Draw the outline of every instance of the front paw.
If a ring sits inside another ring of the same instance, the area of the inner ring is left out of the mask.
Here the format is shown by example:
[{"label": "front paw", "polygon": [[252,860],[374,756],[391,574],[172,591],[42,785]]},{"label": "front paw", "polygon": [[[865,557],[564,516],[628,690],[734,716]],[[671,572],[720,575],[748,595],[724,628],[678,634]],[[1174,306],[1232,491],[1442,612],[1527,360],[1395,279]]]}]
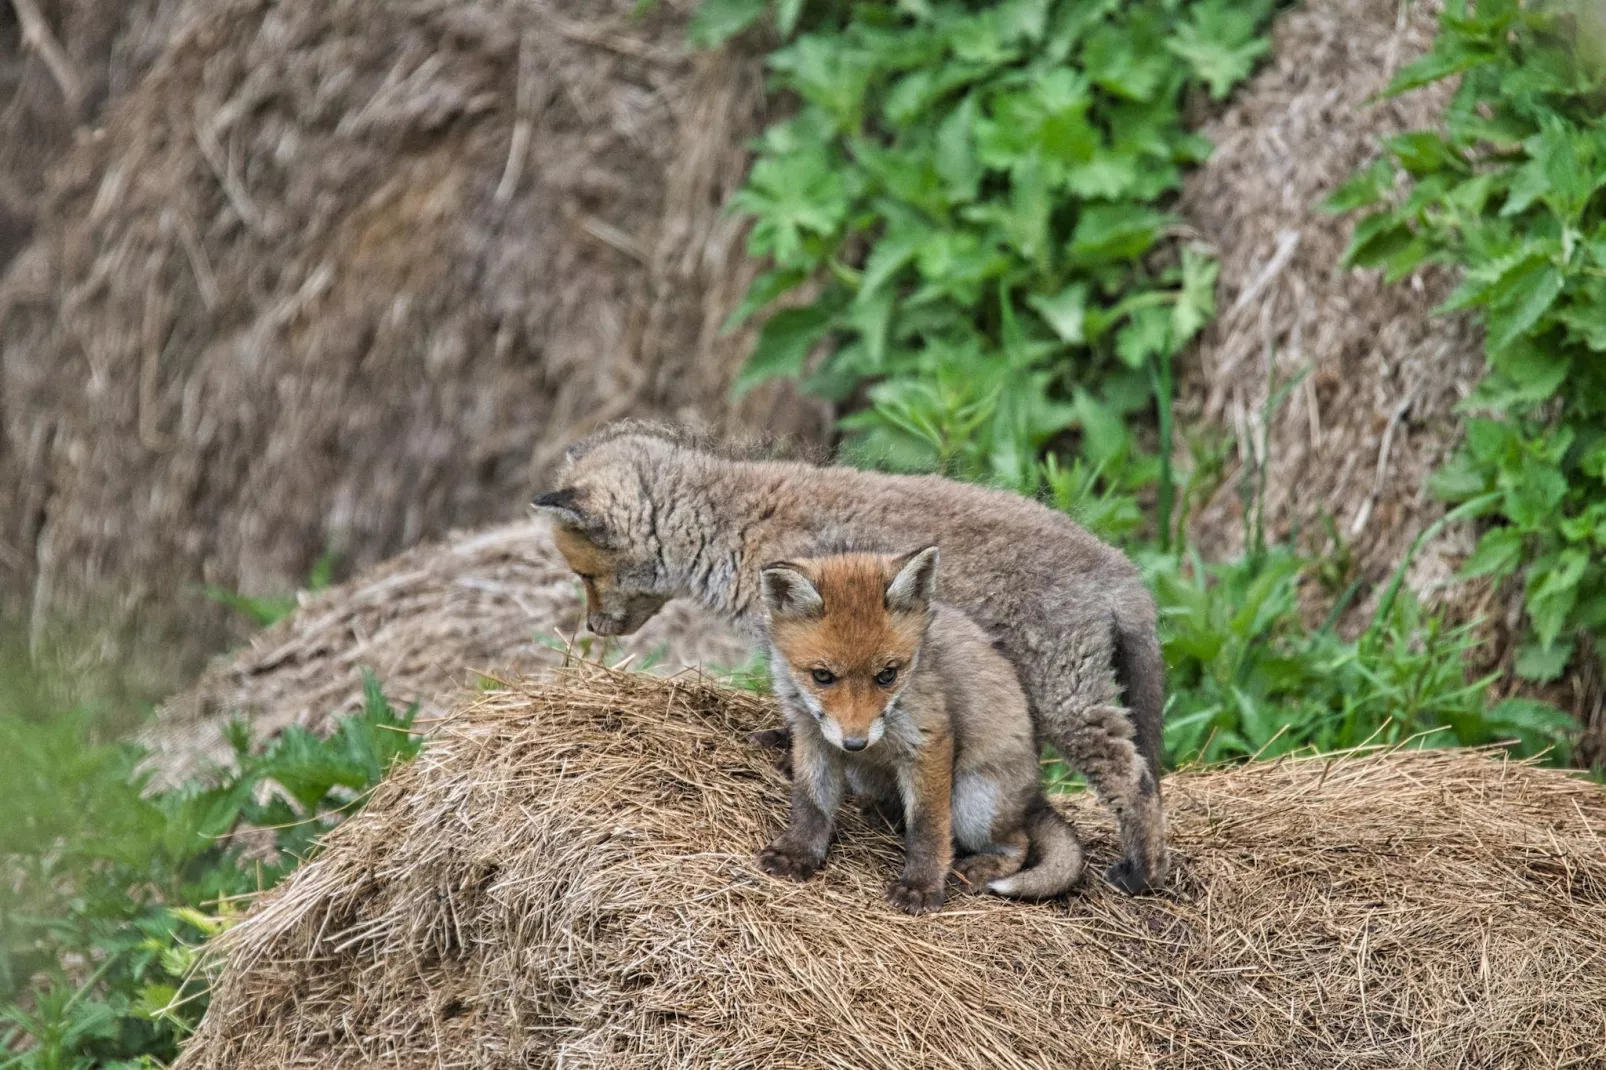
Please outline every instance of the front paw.
[{"label": "front paw", "polygon": [[944,886],[940,881],[933,884],[917,884],[901,878],[890,883],[886,890],[885,897],[888,903],[909,914],[916,915],[934,912],[940,908],[944,901]]},{"label": "front paw", "polygon": [[817,872],[823,861],[822,857],[788,844],[782,840],[777,840],[762,850],[758,856],[758,864],[765,872],[778,877],[805,882]]}]

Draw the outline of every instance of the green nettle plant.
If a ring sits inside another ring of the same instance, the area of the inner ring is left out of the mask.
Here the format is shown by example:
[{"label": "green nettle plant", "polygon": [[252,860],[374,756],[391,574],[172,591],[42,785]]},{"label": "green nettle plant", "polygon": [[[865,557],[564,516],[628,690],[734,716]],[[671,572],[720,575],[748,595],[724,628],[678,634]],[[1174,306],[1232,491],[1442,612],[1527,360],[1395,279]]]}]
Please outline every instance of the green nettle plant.
[{"label": "green nettle plant", "polygon": [[[1050,439],[1077,430],[1091,475],[1114,490],[1161,480],[1161,532],[1169,532],[1170,476],[1164,457],[1138,457],[1126,433],[1124,418],[1159,401],[1162,436],[1169,435],[1172,358],[1212,315],[1216,263],[1178,239],[1180,221],[1163,207],[1210,145],[1183,122],[1183,101],[1194,90],[1222,99],[1268,47],[1260,32],[1273,0],[1013,0],[987,4],[908,1],[807,11],[811,25],[769,58],[776,88],[796,96],[797,113],[767,130],[736,206],[754,219],[749,251],[769,261],[734,320],[782,303],[768,318],[738,389],[774,377],[806,377],[809,390],[857,405],[843,424],[857,450],[887,467],[939,471],[1039,490],[1066,473],[1043,473],[1038,462]],[[709,45],[750,24],[768,8],[764,0],[708,0],[699,12],[693,39]],[[775,27],[791,39],[802,13],[796,0],[775,7]],[[781,300],[806,286],[820,287],[805,305]]]},{"label": "green nettle plant", "polygon": [[1514,0],[1449,0],[1433,51],[1401,71],[1388,91],[1397,94],[1453,75],[1461,78],[1441,132],[1416,131],[1389,140],[1387,156],[1336,192],[1330,203],[1337,210],[1371,209],[1359,222],[1346,260],[1400,278],[1428,261],[1457,266],[1465,279],[1442,308],[1474,311],[1486,325],[1486,376],[1464,405],[1470,417],[1464,445],[1433,480],[1433,489],[1449,502],[1486,501],[1479,511],[1489,523],[1463,574],[1522,578],[1529,634],[1514,664],[1518,675],[1544,682],[1565,671],[1581,635],[1606,635],[1606,192],[1606,79],[1590,28],[1600,23],[1588,0],[1539,4]]},{"label": "green nettle plant", "polygon": [[1438,617],[1423,613],[1408,590],[1396,590],[1382,605],[1368,630],[1356,640],[1343,639],[1329,625],[1311,631],[1303,622],[1298,606],[1298,589],[1310,565],[1284,546],[1210,567],[1193,555],[1163,555],[1150,563],[1149,572],[1161,608],[1172,702],[1166,718],[1165,741],[1176,761],[1268,758],[1306,748],[1329,751],[1370,744],[1431,746],[1474,745],[1511,741],[1516,755],[1533,755],[1549,749],[1552,761],[1564,761],[1575,724],[1568,715],[1544,703],[1518,698],[1491,703],[1487,695],[1493,678],[1466,680],[1465,660],[1479,643],[1472,625],[1448,629]]},{"label": "green nettle plant", "polygon": [[155,1067],[171,1060],[205,1009],[209,985],[198,947],[233,921],[240,901],[275,884],[311,853],[318,838],[365,797],[393,763],[416,754],[420,740],[410,732],[413,710],[397,715],[369,677],[364,711],[342,719],[328,740],[293,726],[265,748],[253,747],[243,722],[232,726],[233,769],[173,789],[151,791],[138,748],[122,743],[96,743],[85,716],[59,715],[41,720],[0,712],[0,747],[9,757],[12,778],[0,796],[0,1067],[33,1070],[102,1067]]}]

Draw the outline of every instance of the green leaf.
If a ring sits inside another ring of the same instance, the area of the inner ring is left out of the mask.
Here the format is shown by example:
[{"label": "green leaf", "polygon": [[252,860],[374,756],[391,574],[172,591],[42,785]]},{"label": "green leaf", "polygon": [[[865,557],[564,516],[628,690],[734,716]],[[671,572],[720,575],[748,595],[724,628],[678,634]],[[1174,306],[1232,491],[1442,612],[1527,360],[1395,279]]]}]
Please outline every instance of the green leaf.
[{"label": "green leaf", "polygon": [[1564,349],[1534,344],[1528,339],[1521,339],[1498,349],[1491,346],[1490,360],[1511,383],[1511,388],[1503,394],[1503,407],[1516,403],[1531,404],[1549,400],[1566,380],[1572,365],[1571,354]]},{"label": "green leaf", "polygon": [[1530,457],[1524,459],[1517,471],[1502,479],[1506,484],[1503,510],[1513,523],[1530,530],[1536,530],[1544,526],[1565,497],[1568,485],[1564,475],[1555,465]]},{"label": "green leaf", "polygon": [[1534,327],[1550,308],[1565,286],[1565,278],[1555,267],[1546,264],[1522,275],[1499,306],[1491,309],[1489,316],[1489,334],[1487,345],[1491,352],[1497,352],[1510,346]]},{"label": "green leaf", "polygon": [[1152,356],[1169,355],[1172,345],[1172,310],[1162,307],[1149,307],[1137,310],[1116,335],[1116,351],[1122,362],[1132,368],[1142,368]]},{"label": "green leaf", "polygon": [[1173,308],[1171,330],[1173,347],[1179,348],[1191,340],[1216,313],[1215,288],[1220,268],[1217,261],[1189,245],[1183,249],[1182,258],[1183,287]]},{"label": "green leaf", "polygon": [[789,47],[771,56],[770,67],[782,75],[784,84],[793,89],[831,118],[837,130],[853,133],[859,130],[863,123],[864,100],[875,68],[872,56],[846,43],[820,35],[810,34],[799,38]]},{"label": "green leaf", "polygon": [[1385,211],[1365,217],[1357,224],[1350,244],[1341,258],[1341,265],[1348,267],[1379,267],[1410,246],[1415,239],[1415,234],[1409,225],[1395,217],[1392,213]]},{"label": "green leaf", "polygon": [[1488,53],[1456,47],[1446,35],[1441,35],[1434,50],[1400,69],[1384,92],[1385,97],[1396,96],[1474,68],[1488,59]]},{"label": "green leaf", "polygon": [[1082,53],[1082,66],[1094,84],[1119,97],[1134,101],[1145,102],[1153,99],[1166,75],[1170,62],[1163,53],[1140,51],[1141,44],[1126,28],[1108,24],[1095,31],[1088,37]]},{"label": "green leaf", "polygon": [[1460,574],[1467,578],[1488,575],[1503,577],[1512,573],[1520,563],[1524,542],[1521,531],[1512,527],[1495,527],[1486,532],[1479,541],[1476,549],[1463,566]]},{"label": "green leaf", "polygon": [[1084,321],[1087,305],[1088,289],[1085,283],[1073,283],[1057,294],[1052,296],[1034,293],[1027,297],[1027,304],[1040,315],[1062,341],[1074,345],[1084,343]]},{"label": "green leaf", "polygon": [[773,314],[764,325],[753,352],[733,387],[733,394],[738,397],[764,382],[777,378],[795,378],[802,374],[808,356],[814,345],[826,334],[834,319],[833,312],[819,304],[797,308],[783,309]]},{"label": "green leaf", "polygon": [[1407,173],[1419,178],[1445,169],[1464,171],[1468,168],[1464,157],[1438,134],[1425,131],[1417,131],[1394,136],[1384,143]]},{"label": "green leaf", "polygon": [[1082,452],[1095,467],[1113,464],[1126,454],[1130,447],[1130,435],[1119,415],[1097,401],[1085,389],[1077,388],[1072,396],[1076,421],[1082,432]]},{"label": "green leaf", "polygon": [[693,46],[706,49],[716,48],[754,24],[763,13],[766,6],[765,0],[701,0],[688,23],[688,38]]},{"label": "green leaf", "polygon": [[1065,173],[1064,183],[1070,191],[1080,197],[1091,199],[1119,199],[1135,194],[1140,180],[1139,161],[1134,157],[1125,157],[1113,152],[1104,152],[1085,163],[1069,168]]},{"label": "green leaf", "polygon": [[1489,480],[1483,468],[1463,453],[1458,453],[1448,462],[1430,475],[1428,479],[1428,488],[1433,495],[1441,500],[1455,502],[1469,500],[1489,490]]},{"label": "green leaf", "polygon": [[1075,263],[1090,266],[1131,261],[1149,250],[1158,238],[1162,228],[1174,221],[1174,217],[1141,205],[1120,203],[1087,205],[1077,223],[1068,251]]},{"label": "green leaf", "polygon": [[1221,2],[1194,5],[1189,21],[1179,26],[1166,44],[1167,49],[1189,63],[1195,74],[1207,84],[1214,99],[1223,100],[1234,86],[1252,71],[1256,60],[1270,49],[1270,41],[1257,33],[1257,17],[1249,5]]},{"label": "green leaf", "polygon": [[972,201],[976,198],[983,171],[982,165],[977,157],[974,128],[978,112],[977,98],[970,94],[938,127],[936,137],[935,168],[946,184],[950,201],[957,203]]},{"label": "green leaf", "polygon": [[1395,170],[1387,159],[1379,159],[1369,167],[1357,173],[1337,189],[1321,205],[1326,212],[1345,213],[1384,202],[1393,188]]},{"label": "green leaf", "polygon": [[[1574,651],[1574,644],[1570,642],[1557,642],[1551,645],[1528,643],[1519,648],[1514,667],[1516,674],[1524,679],[1543,683],[1555,680],[1565,671]],[[1498,707],[1490,719],[1511,724],[1510,711],[1502,712]]]},{"label": "green leaf", "polygon": [[1583,550],[1570,549],[1535,564],[1530,568],[1526,590],[1526,605],[1539,645],[1546,647],[1553,646],[1565,627],[1568,616],[1577,600],[1578,584],[1588,564],[1588,556]]}]

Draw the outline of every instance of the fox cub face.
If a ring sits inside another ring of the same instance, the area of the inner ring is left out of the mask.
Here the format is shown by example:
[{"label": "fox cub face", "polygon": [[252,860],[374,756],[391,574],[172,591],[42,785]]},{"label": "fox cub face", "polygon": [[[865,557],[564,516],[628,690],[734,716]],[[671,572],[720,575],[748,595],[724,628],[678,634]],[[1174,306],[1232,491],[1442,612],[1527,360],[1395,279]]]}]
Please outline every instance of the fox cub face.
[{"label": "fox cub face", "polygon": [[901,556],[851,554],[773,564],[761,570],[762,592],[769,615],[771,644],[778,655],[778,670],[786,671],[829,742],[847,751],[861,751],[878,743],[886,733],[888,712],[893,710],[918,656],[929,619],[938,557],[936,546]]},{"label": "fox cub face", "polygon": [[538,496],[532,504],[536,512],[553,520],[554,542],[571,570],[581,579],[586,593],[588,629],[600,636],[631,635],[660,610],[669,597],[654,589],[661,579],[657,557],[640,548],[646,541],[633,536],[632,518],[643,524],[650,522],[641,514],[639,496],[632,496],[635,509],[622,508],[623,503],[612,501],[607,486],[582,488],[570,487]]}]

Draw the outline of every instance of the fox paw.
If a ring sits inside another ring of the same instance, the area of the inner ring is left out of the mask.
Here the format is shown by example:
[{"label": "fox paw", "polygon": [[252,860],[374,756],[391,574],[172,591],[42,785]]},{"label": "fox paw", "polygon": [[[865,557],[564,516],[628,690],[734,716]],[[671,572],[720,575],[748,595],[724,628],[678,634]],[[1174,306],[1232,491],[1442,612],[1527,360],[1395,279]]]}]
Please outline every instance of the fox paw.
[{"label": "fox paw", "polygon": [[934,912],[940,908],[944,901],[944,889],[941,883],[933,885],[918,885],[907,882],[901,878],[890,883],[886,889],[885,896],[887,902],[909,914],[916,915]]},{"label": "fox paw", "polygon": [[975,854],[957,860],[954,864],[954,871],[968,886],[972,891],[982,891],[993,881],[1011,875],[1021,868],[1018,860],[1013,860],[1001,854]]},{"label": "fox paw", "polygon": [[1105,880],[1130,895],[1141,895],[1154,889],[1148,873],[1133,865],[1132,859],[1124,859],[1106,869]]},{"label": "fox paw", "polygon": [[824,860],[778,841],[764,848],[757,857],[758,864],[765,872],[778,877],[800,881],[806,881],[818,871]]}]

